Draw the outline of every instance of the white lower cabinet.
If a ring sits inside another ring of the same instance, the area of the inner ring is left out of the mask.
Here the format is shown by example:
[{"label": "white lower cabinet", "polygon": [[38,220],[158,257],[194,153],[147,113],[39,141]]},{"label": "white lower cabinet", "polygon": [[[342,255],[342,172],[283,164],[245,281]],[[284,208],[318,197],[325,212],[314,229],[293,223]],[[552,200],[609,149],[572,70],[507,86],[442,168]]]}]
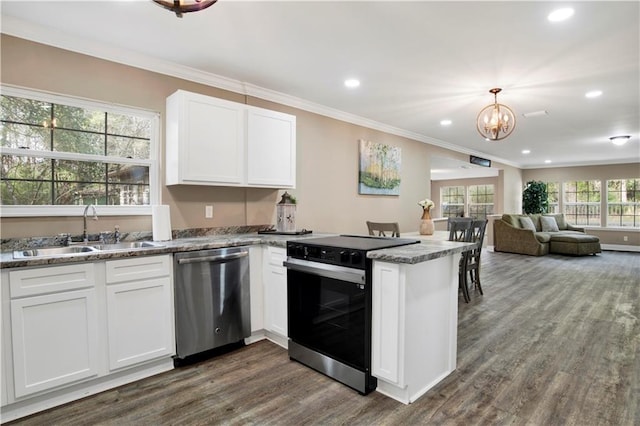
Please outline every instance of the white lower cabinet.
[{"label": "white lower cabinet", "polygon": [[406,404],[413,402],[449,374],[456,369],[458,285],[457,275],[460,253],[415,264],[401,264],[378,261],[373,262],[372,293],[372,374],[378,378],[377,391]]},{"label": "white lower cabinet", "polygon": [[163,356],[169,356],[175,354],[173,315],[172,268],[171,256],[163,255],[110,261],[106,262],[106,279],[107,319],[109,350],[109,367],[111,371],[130,366]]},{"label": "white lower cabinet", "polygon": [[286,249],[277,247],[267,246],[263,261],[264,307],[265,321],[265,329],[286,338],[288,334],[287,297],[287,271],[283,264],[286,259]]},{"label": "white lower cabinet", "polygon": [[4,422],[174,368],[171,356],[175,353],[172,256],[168,255],[142,256],[114,260],[3,270],[1,291],[2,315],[2,414]]},{"label": "white lower cabinet", "polygon": [[[10,303],[14,390],[16,398],[51,389],[97,375],[99,359],[98,346],[98,313],[95,284],[93,280],[92,267],[85,265],[74,265],[9,272],[12,295],[12,299]],[[14,294],[24,294],[19,289],[30,288],[25,294],[39,294],[28,283],[39,282],[39,288],[44,291],[58,287],[68,290],[49,294],[14,298]]]}]

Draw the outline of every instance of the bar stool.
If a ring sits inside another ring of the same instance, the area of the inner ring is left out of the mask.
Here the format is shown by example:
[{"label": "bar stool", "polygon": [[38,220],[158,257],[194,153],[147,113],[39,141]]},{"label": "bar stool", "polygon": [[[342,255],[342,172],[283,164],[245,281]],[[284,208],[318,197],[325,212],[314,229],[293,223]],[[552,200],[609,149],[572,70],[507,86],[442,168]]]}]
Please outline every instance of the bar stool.
[{"label": "bar stool", "polygon": [[387,223],[383,223],[366,221],[367,227],[368,227],[369,235],[376,235],[376,231],[378,236],[382,236],[387,237],[386,232],[390,233],[391,237],[400,237],[399,226],[398,222]]},{"label": "bar stool", "polygon": [[[466,264],[466,269],[469,276],[470,282],[473,287],[477,288],[481,295],[483,295],[480,279],[481,254],[483,242],[488,220],[484,219],[479,220],[474,220],[472,224],[471,233],[472,238],[471,241],[477,243],[477,247],[468,253],[468,256]],[[467,294],[468,292],[468,286],[464,283],[467,288]]]},{"label": "bar stool", "polygon": [[[472,231],[473,219],[469,218],[449,218],[448,222],[449,230],[449,241],[467,242],[471,242],[472,238]],[[468,303],[470,298],[466,281],[467,273],[467,259],[470,252],[468,251],[463,252],[459,263],[459,272],[458,276],[459,280],[459,290],[462,291],[465,302]]]}]

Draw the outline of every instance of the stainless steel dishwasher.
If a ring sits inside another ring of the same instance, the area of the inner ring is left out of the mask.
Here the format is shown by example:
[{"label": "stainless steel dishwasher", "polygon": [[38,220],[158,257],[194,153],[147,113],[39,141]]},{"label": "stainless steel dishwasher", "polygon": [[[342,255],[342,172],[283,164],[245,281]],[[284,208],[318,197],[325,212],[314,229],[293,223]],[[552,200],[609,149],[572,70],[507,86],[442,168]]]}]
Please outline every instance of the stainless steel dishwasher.
[{"label": "stainless steel dishwasher", "polygon": [[240,341],[251,334],[250,305],[249,253],[248,247],[233,247],[220,249],[178,253],[174,255],[175,269],[175,301],[177,358],[181,359],[215,348]]}]

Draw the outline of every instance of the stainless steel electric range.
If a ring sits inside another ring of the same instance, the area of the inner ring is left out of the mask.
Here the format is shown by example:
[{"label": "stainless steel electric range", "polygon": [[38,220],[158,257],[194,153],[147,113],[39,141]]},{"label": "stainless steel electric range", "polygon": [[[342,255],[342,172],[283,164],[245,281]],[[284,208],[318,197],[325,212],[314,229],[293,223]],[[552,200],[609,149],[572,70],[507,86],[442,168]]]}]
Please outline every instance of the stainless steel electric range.
[{"label": "stainless steel electric range", "polygon": [[362,394],[367,394],[376,389],[377,381],[371,374],[371,322],[372,300],[371,281],[372,262],[366,255],[368,251],[419,243],[420,240],[350,235],[335,236],[291,241],[287,243],[287,259],[284,264],[287,268],[289,351],[290,358],[302,363],[351,387]]}]

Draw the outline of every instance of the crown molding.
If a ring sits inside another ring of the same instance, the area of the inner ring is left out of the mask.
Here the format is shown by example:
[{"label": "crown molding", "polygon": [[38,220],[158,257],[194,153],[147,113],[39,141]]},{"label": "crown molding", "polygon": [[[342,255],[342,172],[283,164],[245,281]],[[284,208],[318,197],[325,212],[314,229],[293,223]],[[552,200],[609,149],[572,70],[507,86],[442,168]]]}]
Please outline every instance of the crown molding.
[{"label": "crown molding", "polygon": [[12,36],[129,66],[186,80],[262,99],[342,121],[447,149],[455,152],[483,157],[503,164],[522,169],[522,165],[502,158],[489,156],[485,153],[467,149],[447,142],[339,110],[289,95],[223,76],[201,71],[190,67],[162,60],[146,55],[114,47],[63,33],[10,16],[2,16],[1,32]]}]

